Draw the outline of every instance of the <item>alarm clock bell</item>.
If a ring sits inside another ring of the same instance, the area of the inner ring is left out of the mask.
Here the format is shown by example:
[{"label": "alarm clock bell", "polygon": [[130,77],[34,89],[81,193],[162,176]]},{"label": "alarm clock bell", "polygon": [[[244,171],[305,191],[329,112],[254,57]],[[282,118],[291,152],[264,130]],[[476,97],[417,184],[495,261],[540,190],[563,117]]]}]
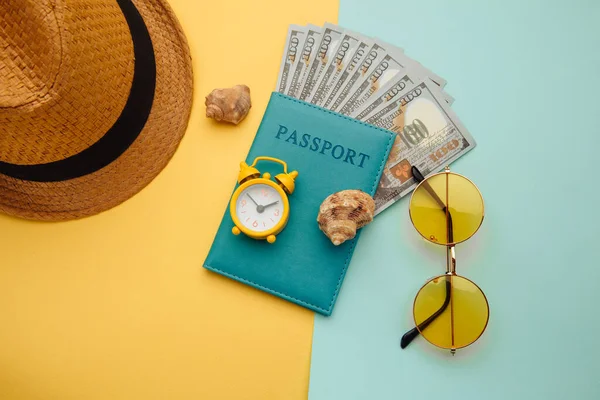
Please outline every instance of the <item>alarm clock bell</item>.
[{"label": "alarm clock bell", "polygon": [[[255,166],[258,161],[265,160],[281,163],[284,167],[284,173],[277,174],[274,178],[277,183],[283,188],[286,193],[291,194],[295,191],[295,179],[298,175],[298,171],[287,172],[287,167],[286,163],[278,159],[270,157],[262,157],[257,157],[252,165],[248,165],[244,160],[240,164],[240,169],[237,180],[239,184],[241,184],[250,179],[255,179],[260,177],[260,171]],[[270,179],[270,174],[267,173],[266,179]]]}]

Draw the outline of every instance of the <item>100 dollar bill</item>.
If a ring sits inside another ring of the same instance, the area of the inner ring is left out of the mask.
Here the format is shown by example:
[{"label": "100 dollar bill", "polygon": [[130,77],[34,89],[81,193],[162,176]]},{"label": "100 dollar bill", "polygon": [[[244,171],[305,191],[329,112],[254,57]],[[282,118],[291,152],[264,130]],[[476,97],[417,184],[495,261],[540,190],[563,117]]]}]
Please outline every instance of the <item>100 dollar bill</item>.
[{"label": "100 dollar bill", "polygon": [[305,28],[297,25],[290,25],[286,40],[284,54],[280,66],[279,74],[277,80],[277,91],[281,93],[286,93],[290,83],[293,70],[299,60],[300,47],[305,38],[306,32]]},{"label": "100 dollar bill", "polygon": [[324,104],[324,107],[332,110],[337,111],[349,95],[353,92],[353,88],[362,81],[381,60],[387,55],[387,51],[380,43],[376,42],[368,51],[359,68],[354,70],[354,72],[343,82],[339,81],[329,94],[327,99]]},{"label": "100 dollar bill", "polygon": [[411,171],[411,166],[416,166],[426,176],[438,171],[476,146],[474,139],[445,101],[438,87],[433,83],[427,81],[416,84],[402,96],[380,105],[365,122],[398,133],[387,161],[374,197],[376,205],[375,214],[379,213],[413,190],[416,184]]},{"label": "100 dollar bill", "polygon": [[309,25],[306,29],[306,34],[300,55],[300,60],[296,63],[292,77],[289,85],[286,94],[292,97],[298,97],[300,91],[307,74],[311,62],[315,57],[321,35],[321,28],[313,25]]},{"label": "100 dollar bill", "polygon": [[[397,76],[386,84],[367,101],[361,106],[349,114],[350,117],[360,120],[367,120],[381,104],[394,100],[396,97],[400,97],[405,94],[407,90],[412,89],[412,86],[417,83],[423,81],[423,79],[414,75],[413,71],[410,70],[402,76]],[[451,105],[454,100],[454,98],[446,92],[441,89],[441,93],[447,104]]]},{"label": "100 dollar bill", "polygon": [[351,94],[348,97],[344,104],[340,107],[339,112],[345,115],[349,115],[372,97],[376,96],[382,87],[397,76],[403,76],[407,68],[406,56],[401,53],[395,54],[389,51],[379,63],[358,85],[357,89]]},{"label": "100 dollar bill", "polygon": [[306,78],[299,95],[299,99],[306,100],[310,95],[315,84],[322,74],[326,67],[330,64],[332,56],[337,48],[342,34],[342,29],[335,25],[327,23],[324,26],[321,41],[317,50],[317,53],[312,62],[308,71]]},{"label": "100 dollar bill", "polygon": [[335,58],[331,60],[321,78],[317,82],[309,100],[311,103],[324,106],[324,103],[334,86],[344,81],[362,62],[367,54],[367,51],[373,44],[372,40],[346,30],[344,33],[335,53]]},{"label": "100 dollar bill", "polygon": [[355,111],[350,114],[351,117],[360,120],[364,120],[370,116],[373,110],[377,109],[380,105],[391,101],[398,96],[401,96],[406,93],[406,90],[412,88],[412,86],[421,80],[413,78],[410,74],[406,74],[400,78],[395,79],[387,84],[382,88],[382,93],[377,97],[373,97],[370,102],[360,107]]}]

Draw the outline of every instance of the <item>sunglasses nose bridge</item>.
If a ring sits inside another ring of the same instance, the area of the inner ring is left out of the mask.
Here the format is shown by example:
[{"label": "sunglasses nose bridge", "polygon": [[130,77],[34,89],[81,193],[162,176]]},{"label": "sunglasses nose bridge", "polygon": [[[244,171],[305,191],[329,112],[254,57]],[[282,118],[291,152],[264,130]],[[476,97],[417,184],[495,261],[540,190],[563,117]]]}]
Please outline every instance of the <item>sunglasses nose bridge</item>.
[{"label": "sunglasses nose bridge", "polygon": [[456,275],[456,258],[455,245],[451,244],[453,245],[447,245],[447,265],[446,274],[449,275]]}]

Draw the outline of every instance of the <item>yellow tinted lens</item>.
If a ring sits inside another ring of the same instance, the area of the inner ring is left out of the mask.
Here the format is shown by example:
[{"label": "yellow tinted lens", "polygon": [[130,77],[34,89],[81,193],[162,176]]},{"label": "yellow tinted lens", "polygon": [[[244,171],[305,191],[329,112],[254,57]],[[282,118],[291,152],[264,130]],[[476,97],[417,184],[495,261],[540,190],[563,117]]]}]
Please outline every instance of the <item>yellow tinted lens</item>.
[{"label": "yellow tinted lens", "polygon": [[[417,187],[412,196],[409,209],[411,218],[415,227],[423,237],[431,241],[441,244],[449,244],[462,242],[470,237],[477,231],[483,219],[484,209],[482,196],[476,186],[465,177],[452,173],[441,173],[428,178]],[[445,209],[447,204],[449,215],[448,220]],[[452,228],[451,232],[447,229],[449,222]]]},{"label": "yellow tinted lens", "polygon": [[486,328],[489,315],[489,308],[485,296],[479,287],[469,280],[458,275],[443,275],[435,278],[426,283],[419,291],[415,300],[413,310],[415,323],[419,331],[426,340],[439,347],[450,349],[456,349],[467,346],[477,340]]}]

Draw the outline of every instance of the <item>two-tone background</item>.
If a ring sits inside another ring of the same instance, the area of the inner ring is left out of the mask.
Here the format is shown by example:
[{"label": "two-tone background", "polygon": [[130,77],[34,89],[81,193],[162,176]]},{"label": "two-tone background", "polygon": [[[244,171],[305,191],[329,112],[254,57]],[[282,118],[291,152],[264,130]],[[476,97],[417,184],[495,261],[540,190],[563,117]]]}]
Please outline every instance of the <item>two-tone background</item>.
[{"label": "two-tone background", "polygon": [[[91,218],[64,223],[37,223],[0,216],[0,399],[304,399],[421,399],[442,397],[449,399],[599,399],[600,387],[598,338],[600,334],[600,267],[595,249],[600,230],[597,167],[600,149],[600,129],[597,119],[600,61],[600,4],[596,1],[399,1],[311,0],[288,2],[270,0],[201,2],[189,0],[169,0],[190,40],[195,77],[194,102],[189,128],[173,160],[151,185],[117,208]],[[410,324],[410,310],[415,292],[428,278],[444,271],[444,250],[420,241],[409,222],[406,198],[385,212],[363,231],[332,317],[327,318],[204,270],[201,266],[229,199],[240,161],[244,159],[275,83],[288,24],[320,24],[329,21],[403,47],[406,53],[448,80],[447,91],[456,98],[453,108],[478,142],[478,147],[451,166],[477,183],[486,201],[486,218],[478,235],[457,247],[458,271],[479,284],[490,300],[491,314],[488,329],[480,341],[453,357],[418,341],[402,352],[398,345],[400,335]],[[248,118],[238,126],[220,125],[204,117],[204,97],[214,88],[241,84],[250,86],[253,105]]]}]

